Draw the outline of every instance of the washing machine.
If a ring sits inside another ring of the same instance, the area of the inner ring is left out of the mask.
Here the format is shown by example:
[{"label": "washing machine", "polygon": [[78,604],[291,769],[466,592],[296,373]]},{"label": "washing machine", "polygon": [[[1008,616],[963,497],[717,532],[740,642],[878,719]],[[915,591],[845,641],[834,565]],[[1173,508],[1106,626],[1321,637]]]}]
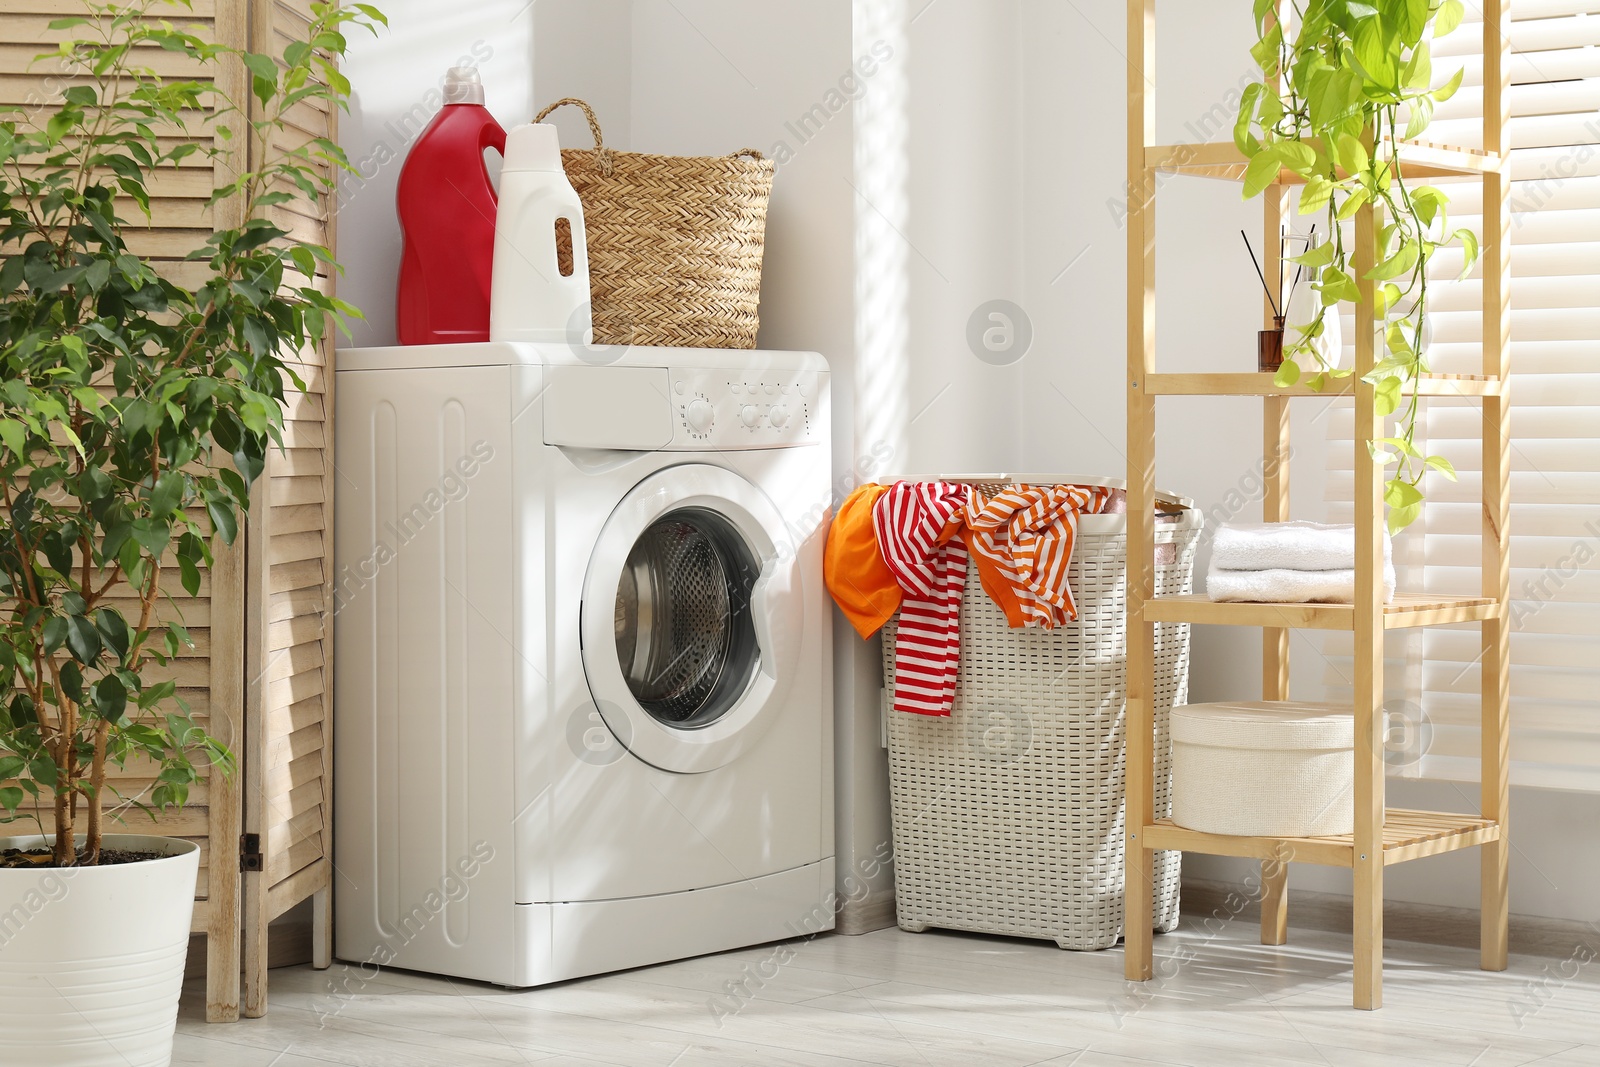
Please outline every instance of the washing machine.
[{"label": "washing machine", "polygon": [[831,623],[820,566],[829,506],[829,373],[818,354],[486,343],[340,351],[335,378],[338,483],[334,636],[336,944],[341,959],[524,987],[813,933],[833,926]]}]

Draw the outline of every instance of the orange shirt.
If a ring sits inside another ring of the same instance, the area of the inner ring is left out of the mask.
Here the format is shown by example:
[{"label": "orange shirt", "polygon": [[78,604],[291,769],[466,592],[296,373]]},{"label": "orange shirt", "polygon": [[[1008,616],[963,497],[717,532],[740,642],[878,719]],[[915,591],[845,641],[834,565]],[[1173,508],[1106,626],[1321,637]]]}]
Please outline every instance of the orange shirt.
[{"label": "orange shirt", "polygon": [[868,483],[856,489],[839,506],[828,533],[824,559],[825,584],[841,610],[862,638],[871,637],[900,609],[902,590],[886,563],[879,547],[874,527],[874,506],[889,487]]}]

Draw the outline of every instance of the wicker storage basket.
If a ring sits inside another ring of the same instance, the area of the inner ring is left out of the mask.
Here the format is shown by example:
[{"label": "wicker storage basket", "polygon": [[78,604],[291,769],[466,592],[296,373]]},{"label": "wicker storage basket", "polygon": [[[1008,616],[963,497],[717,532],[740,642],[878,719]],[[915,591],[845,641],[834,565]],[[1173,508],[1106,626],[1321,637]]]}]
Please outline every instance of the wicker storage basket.
[{"label": "wicker storage basket", "polygon": [[594,344],[753,349],[756,345],[766,215],[776,167],[751,148],[723,157],[684,157],[613,151],[605,147],[598,120],[586,102],[568,97],[542,110],[535,119],[542,122],[556,108],[570,104],[583,110],[596,143],[594,149],[563,149],[563,166],[583,205],[591,286]]},{"label": "wicker storage basket", "polygon": [[1276,702],[1268,703],[1216,703],[1179,706],[1172,711],[1173,767],[1173,821],[1186,828],[1222,835],[1299,837],[1350,834],[1354,827],[1354,717],[1348,706],[1324,703]]},{"label": "wicker storage basket", "polygon": [[[898,925],[913,932],[935,927],[1053,940],[1064,949],[1111,948],[1121,936],[1123,905],[1126,649],[1126,515],[1082,516],[1069,575],[1080,619],[1056,630],[1009,629],[1005,616],[984,592],[971,563],[961,608],[961,646],[957,693],[951,718],[892,712],[897,618],[884,629],[885,710],[890,766]],[[1189,635],[1187,623],[1156,625],[1156,814],[1165,815],[1171,806],[1170,708],[1187,701]],[[1157,592],[1189,593],[1201,516],[1188,507],[1157,525]],[[1156,854],[1153,890],[1155,928],[1168,932],[1178,924],[1180,852]],[[1028,477],[1012,483],[1115,484],[1093,479]],[[955,478],[992,490],[1004,483]]]}]

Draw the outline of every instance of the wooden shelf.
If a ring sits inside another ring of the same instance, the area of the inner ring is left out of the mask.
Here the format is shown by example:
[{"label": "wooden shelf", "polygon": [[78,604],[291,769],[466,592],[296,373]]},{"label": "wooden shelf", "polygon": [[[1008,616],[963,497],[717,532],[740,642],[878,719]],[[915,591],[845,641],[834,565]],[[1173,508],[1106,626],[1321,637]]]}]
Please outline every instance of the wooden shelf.
[{"label": "wooden shelf", "polygon": [[[1296,603],[1279,604],[1214,602],[1202,594],[1154,597],[1144,604],[1144,621],[1229,625],[1254,627],[1353,631],[1355,612],[1352,604]],[[1499,603],[1491,598],[1433,594],[1398,594],[1384,609],[1384,629],[1396,629],[1478,621],[1500,617]]]},{"label": "wooden shelf", "polygon": [[[1290,387],[1276,386],[1271,373],[1242,372],[1238,373],[1157,373],[1146,376],[1146,388],[1151,396],[1274,396],[1335,397],[1353,394],[1356,378],[1329,379],[1326,389],[1317,392],[1300,383]],[[1503,389],[1501,381],[1482,375],[1454,375],[1426,374],[1406,392],[1428,397],[1455,397],[1468,398],[1499,395]]]},{"label": "wooden shelf", "polygon": [[[1147,147],[1144,153],[1145,167],[1151,171],[1235,181],[1243,179],[1249,161],[1231,141],[1193,144],[1181,144]],[[1500,156],[1476,150],[1413,142],[1402,142],[1399,146],[1398,160],[1401,174],[1407,178],[1481,177],[1484,173],[1498,173],[1501,168]],[[1285,169],[1274,184],[1283,185],[1304,184],[1299,176]]]},{"label": "wooden shelf", "polygon": [[[1511,375],[1508,318],[1511,302],[1509,159],[1506,100],[1510,85],[1510,0],[1486,0],[1482,8],[1482,151],[1381,138],[1372,152],[1409,181],[1472,180],[1481,184],[1480,356],[1472,376],[1426,375],[1413,385],[1413,397],[1480,398],[1483,451],[1478,546],[1482,577],[1477,596],[1400,595],[1379,611],[1357,611],[1354,605],[1214,603],[1206,596],[1155,596],[1160,581],[1150,523],[1129,523],[1127,585],[1130,619],[1127,668],[1126,805],[1130,839],[1124,857],[1124,977],[1135,982],[1154,977],[1151,886],[1156,850],[1184,850],[1261,859],[1260,934],[1263,945],[1283,945],[1289,938],[1287,859],[1352,868],[1352,1005],[1369,1010],[1381,1007],[1385,865],[1472,846],[1480,846],[1481,968],[1504,971],[1508,958],[1510,695],[1510,443],[1504,400]],[[1229,837],[1197,833],[1160,818],[1155,626],[1160,623],[1221,624],[1261,628],[1261,700],[1286,701],[1290,690],[1292,628],[1350,632],[1350,708],[1354,717],[1352,835],[1311,838]],[[1355,280],[1352,376],[1330,380],[1320,394],[1302,385],[1280,389],[1269,374],[1256,372],[1253,346],[1231,360],[1240,373],[1165,374],[1157,372],[1157,190],[1165,173],[1242,182],[1249,162],[1233,142],[1159,145],[1155,137],[1157,0],[1127,0],[1127,365],[1127,511],[1147,515],[1155,506],[1158,396],[1245,396],[1261,398],[1261,521],[1291,521],[1290,466],[1294,397],[1372,395],[1358,380],[1382,362],[1374,273],[1384,253],[1385,204],[1359,203],[1345,245]],[[1478,815],[1384,810],[1385,629],[1480,622],[1480,689],[1482,740]],[[1356,586],[1368,598],[1381,595],[1386,474],[1367,444],[1389,432],[1377,404],[1357,402],[1346,435],[1350,443]],[[1298,176],[1282,169],[1260,193],[1262,278],[1282,277],[1285,228],[1291,225]],[[1269,22],[1288,12],[1290,5],[1274,0],[1257,11]],[[1271,324],[1278,307],[1263,293],[1262,324]]]},{"label": "wooden shelf", "polygon": [[[1348,868],[1353,867],[1357,856],[1353,834],[1319,837],[1276,837],[1234,836],[1210,834],[1178,826],[1167,818],[1144,827],[1145,847],[1158,850],[1177,850],[1282,862],[1304,862]],[[1463,814],[1393,809],[1386,811],[1383,829],[1383,862],[1385,866],[1501,840],[1501,826],[1494,820]]]}]

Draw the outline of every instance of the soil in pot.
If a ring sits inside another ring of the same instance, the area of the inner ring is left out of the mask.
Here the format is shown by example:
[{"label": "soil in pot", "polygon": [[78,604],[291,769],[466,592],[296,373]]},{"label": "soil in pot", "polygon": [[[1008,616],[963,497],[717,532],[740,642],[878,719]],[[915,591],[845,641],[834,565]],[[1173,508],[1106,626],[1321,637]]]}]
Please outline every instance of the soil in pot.
[{"label": "soil in pot", "polygon": [[[0,869],[36,869],[53,867],[53,853],[46,849],[6,849],[0,852]],[[101,848],[98,866],[108,866],[156,860],[166,858],[166,854],[153,851]],[[84,850],[77,853],[80,860],[87,854]]]}]

